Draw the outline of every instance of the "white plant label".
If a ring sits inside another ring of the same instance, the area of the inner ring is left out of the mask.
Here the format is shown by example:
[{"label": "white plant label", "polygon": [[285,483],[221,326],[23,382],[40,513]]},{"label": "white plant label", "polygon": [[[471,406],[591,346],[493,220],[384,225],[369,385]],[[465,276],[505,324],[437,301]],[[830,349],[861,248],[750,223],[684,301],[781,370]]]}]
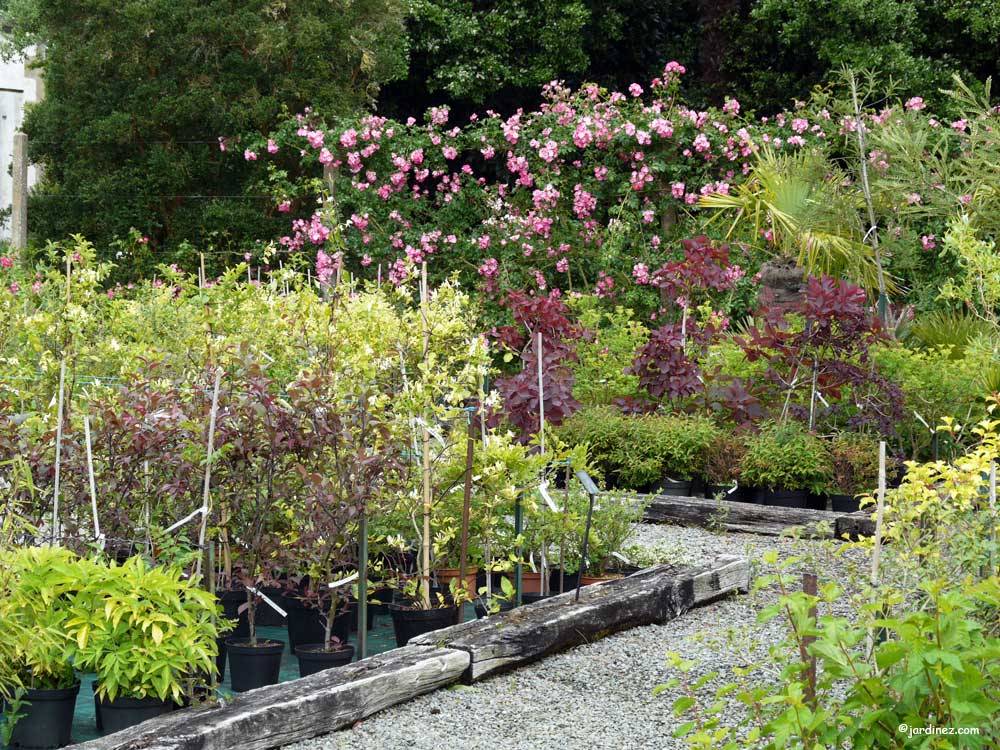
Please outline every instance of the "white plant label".
[{"label": "white plant label", "polygon": [[547,480],[543,480],[539,485],[538,489],[541,496],[548,506],[553,512],[559,512],[559,508],[558,506],[548,491],[548,484]]},{"label": "white plant label", "polygon": [[207,512],[207,508],[203,506],[197,509],[187,516],[166,529],[164,533],[169,533],[175,531],[201,514]]},{"label": "white plant label", "polygon": [[622,562],[627,565],[632,565],[631,561],[626,557],[618,552],[611,552],[612,556],[616,558]]},{"label": "white plant label", "polygon": [[331,589],[337,588],[348,584],[353,582],[359,578],[359,572],[354,573],[346,578],[333,582],[329,583],[328,586]]},{"label": "white plant label", "polygon": [[254,587],[246,587],[250,592],[258,596],[276,612],[283,618],[287,617],[287,612],[277,605],[274,601]]}]

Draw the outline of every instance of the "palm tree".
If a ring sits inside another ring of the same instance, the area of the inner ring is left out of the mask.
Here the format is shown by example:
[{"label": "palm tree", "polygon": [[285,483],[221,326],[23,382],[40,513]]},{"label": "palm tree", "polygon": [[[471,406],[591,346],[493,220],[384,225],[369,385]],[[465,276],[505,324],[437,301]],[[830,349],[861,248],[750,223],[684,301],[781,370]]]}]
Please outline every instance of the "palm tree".
[{"label": "palm tree", "polygon": [[861,203],[858,195],[846,191],[847,178],[820,153],[801,151],[791,154],[778,154],[768,146],[760,151],[747,179],[729,194],[711,193],[700,200],[700,206],[735,212],[727,236],[731,236],[739,229],[752,229],[752,236],[762,250],[776,256],[761,268],[762,285],[774,287],[779,297],[788,291],[788,283],[801,282],[804,276],[824,274],[847,278],[870,290],[878,290],[880,269],[872,247],[865,243],[860,218]]}]

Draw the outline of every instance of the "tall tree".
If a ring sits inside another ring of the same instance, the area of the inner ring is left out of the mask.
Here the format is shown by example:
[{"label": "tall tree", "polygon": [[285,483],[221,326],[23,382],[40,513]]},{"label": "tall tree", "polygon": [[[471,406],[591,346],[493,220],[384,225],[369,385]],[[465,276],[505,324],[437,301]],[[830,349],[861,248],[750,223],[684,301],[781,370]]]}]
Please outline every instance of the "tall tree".
[{"label": "tall tree", "polygon": [[251,172],[247,165],[220,152],[222,148],[243,150],[231,136],[249,132],[267,132],[283,109],[297,112],[308,106],[340,114],[370,105],[382,83],[405,74],[407,53],[401,0],[88,0],[9,0],[3,13],[14,49],[42,41],[46,98],[27,112],[24,124],[32,160],[44,166],[44,177],[28,205],[35,239],[60,238],[81,231],[100,245],[134,227],[149,238],[133,261],[140,265],[178,259],[184,240],[225,251],[240,249],[247,239],[274,235],[270,205],[243,191]]}]

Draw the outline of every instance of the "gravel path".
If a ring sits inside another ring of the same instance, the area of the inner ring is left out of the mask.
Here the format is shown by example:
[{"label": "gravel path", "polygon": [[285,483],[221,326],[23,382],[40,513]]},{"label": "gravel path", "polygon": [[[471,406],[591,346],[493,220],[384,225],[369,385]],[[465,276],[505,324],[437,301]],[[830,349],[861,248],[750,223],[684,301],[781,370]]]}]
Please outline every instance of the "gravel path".
[{"label": "gravel path", "polygon": [[[290,746],[299,750],[522,750],[670,749],[686,746],[669,735],[677,722],[669,709],[680,692],[668,691],[654,698],[653,688],[671,677],[664,655],[671,650],[698,663],[688,680],[710,671],[722,672],[715,684],[730,682],[727,671],[751,662],[784,636],[780,620],[763,626],[756,622],[758,610],[775,599],[772,591],[754,595],[731,597],[688,613],[668,623],[637,628],[546,658],[540,662],[471,686],[458,686],[427,695],[380,713],[350,729]],[[684,562],[695,562],[724,554],[747,555],[755,575],[765,550],[777,548],[784,559],[791,555],[810,558],[809,567],[821,571],[825,579],[845,580],[846,571],[858,558],[831,558],[832,543],[778,539],[746,534],[718,534],[702,529],[667,526],[639,525],[633,541],[660,549],[683,551]],[[734,703],[727,713],[727,724],[742,725],[740,706]],[[708,698],[714,690],[711,684],[703,692]]]}]

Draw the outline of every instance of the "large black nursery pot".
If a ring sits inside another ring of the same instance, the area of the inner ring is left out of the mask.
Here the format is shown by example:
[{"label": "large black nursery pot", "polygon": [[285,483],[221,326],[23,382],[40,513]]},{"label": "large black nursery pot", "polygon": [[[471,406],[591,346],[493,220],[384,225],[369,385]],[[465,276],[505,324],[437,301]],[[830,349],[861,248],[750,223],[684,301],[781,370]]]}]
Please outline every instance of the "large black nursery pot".
[{"label": "large black nursery pot", "polygon": [[103,734],[111,734],[125,729],[161,715],[171,712],[175,708],[171,701],[162,701],[156,697],[138,698],[119,696],[112,701],[101,698],[97,698],[98,728]]},{"label": "large black nursery pot", "polygon": [[[350,600],[348,607],[348,612],[344,615],[338,615],[338,619],[343,616],[348,618],[350,632],[356,632],[358,628],[359,602],[356,600]],[[374,627],[374,621],[375,613],[373,609],[373,605],[369,604],[366,610],[366,616],[367,630],[372,630]]]},{"label": "large black nursery pot", "polygon": [[561,571],[558,569],[551,569],[549,579],[549,591],[554,595],[573,590],[576,588],[579,580],[579,572],[567,573],[562,577],[563,585],[562,592],[560,590],[560,581]]},{"label": "large black nursery pot", "polygon": [[9,746],[13,750],[44,750],[63,747],[71,743],[71,732],[77,697],[80,689],[80,682],[69,688],[50,690],[27,689],[24,699],[25,703],[19,709],[20,717],[13,728]]},{"label": "large black nursery pot", "polygon": [[304,677],[321,671],[346,665],[353,661],[354,647],[343,643],[337,650],[325,651],[323,643],[313,643],[311,644],[299,644],[296,654],[299,664],[300,677]]},{"label": "large black nursery pot", "polygon": [[525,605],[531,604],[551,597],[554,594],[546,594],[534,592],[522,593],[522,604]]},{"label": "large black nursery pot", "polygon": [[224,616],[230,620],[239,620],[234,630],[228,632],[228,637],[249,637],[249,614],[247,608],[240,612],[240,607],[247,603],[247,595],[245,590],[241,589],[219,590],[216,595],[223,609]]},{"label": "large black nursery pot", "polygon": [[427,609],[418,609],[393,603],[390,607],[390,613],[392,617],[397,647],[405,646],[411,638],[430,632],[453,625],[456,621],[459,609],[455,606]]},{"label": "large black nursery pot", "polygon": [[689,497],[692,493],[692,480],[677,480],[666,477],[655,483],[649,489],[649,494]]},{"label": "large black nursery pot", "polygon": [[703,495],[707,499],[714,499],[721,494],[723,500],[735,502],[754,502],[753,492],[742,486],[737,486],[734,491],[731,484],[727,485],[706,484]]},{"label": "large black nursery pot", "polygon": [[[290,650],[293,655],[297,653],[297,644],[320,643],[325,640],[325,625],[329,602],[323,607],[308,606],[302,600],[290,597],[285,601],[288,615],[286,620]],[[331,634],[344,643],[350,639],[352,612],[349,610],[336,613]],[[356,620],[356,612],[352,615]]]},{"label": "large black nursery pot", "polygon": [[849,513],[860,511],[860,501],[858,497],[852,495],[842,494],[832,494],[828,496],[831,503],[832,510],[836,512]]},{"label": "large black nursery pot", "polygon": [[[474,609],[477,619],[482,619],[489,615],[490,613],[485,601],[483,598],[477,598],[474,603]],[[509,601],[499,601],[499,612],[505,612],[514,609],[516,605],[515,602]]]},{"label": "large black nursery pot", "polygon": [[779,507],[823,510],[825,506],[825,501],[822,497],[814,495],[806,490],[793,490],[757,488],[754,497],[754,503]]},{"label": "large black nursery pot", "polygon": [[285,644],[281,641],[259,638],[257,647],[250,645],[249,639],[239,638],[229,638],[227,645],[231,684],[233,692],[244,692],[268,685],[277,684],[280,678],[281,659]]},{"label": "large black nursery pot", "polygon": [[217,679],[220,684],[224,681],[225,677],[227,656],[227,650],[226,641],[230,635],[216,637],[218,652],[216,658]]},{"label": "large black nursery pot", "polygon": [[[261,626],[282,627],[286,625],[286,618],[282,616],[269,605],[265,602],[261,601],[256,608],[255,617],[257,627]],[[264,587],[261,592],[280,607],[285,608],[285,597],[284,590],[279,587]]]}]

